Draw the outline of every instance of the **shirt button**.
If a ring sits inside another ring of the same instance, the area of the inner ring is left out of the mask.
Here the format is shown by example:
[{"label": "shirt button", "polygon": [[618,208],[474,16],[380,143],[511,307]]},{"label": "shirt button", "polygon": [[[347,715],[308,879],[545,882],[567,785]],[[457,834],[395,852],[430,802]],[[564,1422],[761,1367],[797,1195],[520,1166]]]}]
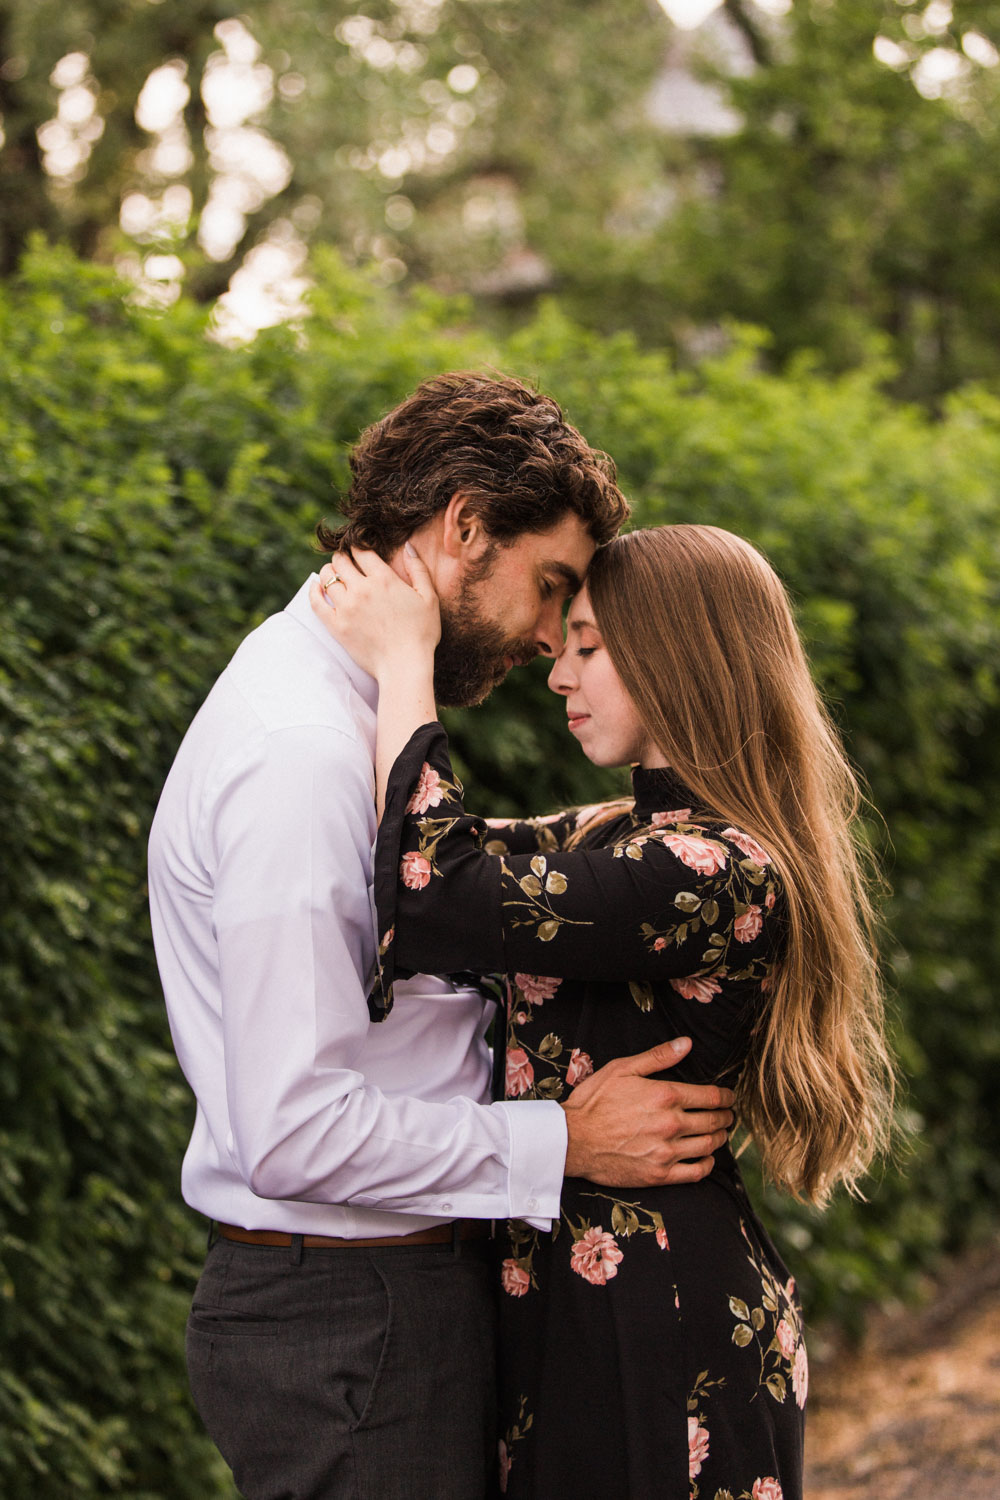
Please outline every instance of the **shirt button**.
[{"label": "shirt button", "polygon": [[529,1211],[534,1212],[538,1207],[538,1200],[534,1197],[530,1197],[527,1201],[527,1206]]},{"label": "shirt button", "polygon": [[450,1213],[453,1208],[452,1202],[442,1202],[441,1207],[442,1211],[446,1213]]}]

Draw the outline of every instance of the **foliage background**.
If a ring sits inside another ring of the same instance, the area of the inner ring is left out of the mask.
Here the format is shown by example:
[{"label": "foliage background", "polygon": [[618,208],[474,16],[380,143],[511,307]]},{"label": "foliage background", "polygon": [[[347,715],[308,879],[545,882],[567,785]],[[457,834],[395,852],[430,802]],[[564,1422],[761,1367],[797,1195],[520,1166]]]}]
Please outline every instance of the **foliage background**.
[{"label": "foliage background", "polygon": [[[606,6],[553,7],[547,24],[515,0],[442,0],[433,32],[418,5],[370,6],[368,43],[340,40],[345,15],[274,4],[242,13],[281,78],[301,68],[305,91],[276,97],[266,123],[295,165],[286,188],[245,215],[244,238],[219,262],[197,245],[198,210],[217,182],[198,88],[189,97],[191,222],[151,232],[139,251],[175,254],[192,295],[152,297],[118,221],[118,202],[138,185],[163,194],[133,111],[149,68],[180,57],[193,84],[219,48],[211,27],[234,16],[223,6],[115,7],[81,1],[73,8],[0,4],[0,210],[5,259],[0,292],[0,763],[5,852],[0,875],[0,1492],[17,1496],[200,1497],[229,1490],[188,1406],[181,1332],[204,1233],[178,1201],[177,1178],[191,1110],[170,1049],[149,942],[144,883],[144,839],[160,785],[191,714],[246,629],[284,603],[310,567],[313,523],[335,510],[356,433],[436,369],[492,365],[538,380],[618,463],[641,525],[691,518],[731,527],[761,545],[791,587],[817,672],[873,793],[869,833],[887,868],[885,955],[906,1086],[907,1154],[858,1204],[840,1199],[823,1218],[770,1198],[764,1208],[802,1283],[813,1319],[857,1329],[867,1304],[906,1295],[940,1257],[996,1227],[1000,1034],[992,983],[1000,956],[993,907],[1000,857],[998,764],[1000,395],[995,378],[998,210],[991,160],[996,72],[967,35],[1000,42],[994,6],[828,3],[723,7],[758,61],[719,85],[744,124],[730,135],[664,135],[638,106],[660,56],[711,72],[654,6],[623,5],[609,46]],[[539,674],[527,670],[473,715],[449,716],[470,798],[489,811],[522,811],[593,799],[617,783],[564,754],[564,728]],[[215,294],[282,217],[312,227],[309,311],[247,343],[219,342]],[[452,107],[420,85],[456,66],[475,66],[474,117],[445,161],[390,178],[337,154]],[[81,46],[106,124],[75,182],[44,173],[38,130],[55,106],[52,67]],[[967,60],[949,93],[920,91],[922,58],[949,49]],[[483,236],[463,208],[489,184],[518,213]],[[366,60],[377,39],[427,50],[413,73]],[[385,240],[389,203],[405,197],[415,213]],[[544,273],[528,286],[510,272],[529,249]],[[873,55],[876,33],[906,54],[891,67]]]}]

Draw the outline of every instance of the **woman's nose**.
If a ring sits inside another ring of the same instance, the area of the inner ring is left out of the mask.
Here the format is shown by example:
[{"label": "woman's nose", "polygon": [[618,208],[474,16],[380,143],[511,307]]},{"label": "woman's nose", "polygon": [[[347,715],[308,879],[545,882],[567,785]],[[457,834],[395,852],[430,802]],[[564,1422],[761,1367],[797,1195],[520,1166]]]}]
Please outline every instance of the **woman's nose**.
[{"label": "woman's nose", "polygon": [[552,666],[548,678],[548,687],[553,692],[562,695],[567,695],[575,685],[568,648],[564,645]]}]

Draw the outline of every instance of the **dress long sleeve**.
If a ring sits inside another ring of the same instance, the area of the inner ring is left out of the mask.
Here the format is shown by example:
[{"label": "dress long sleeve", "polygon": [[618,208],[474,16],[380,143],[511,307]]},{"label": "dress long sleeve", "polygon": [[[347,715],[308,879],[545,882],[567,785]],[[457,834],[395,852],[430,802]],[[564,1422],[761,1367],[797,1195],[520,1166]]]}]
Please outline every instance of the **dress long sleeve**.
[{"label": "dress long sleeve", "polygon": [[749,977],[774,951],[778,881],[765,851],[738,830],[687,815],[647,826],[634,821],[611,847],[512,853],[489,852],[495,830],[466,813],[441,726],[430,724],[417,731],[393,766],[377,848],[375,890],[379,918],[382,982],[376,1003],[391,1004],[391,979],[396,965],[407,971],[521,972],[595,981],[688,981],[694,999],[709,998],[722,978]]}]

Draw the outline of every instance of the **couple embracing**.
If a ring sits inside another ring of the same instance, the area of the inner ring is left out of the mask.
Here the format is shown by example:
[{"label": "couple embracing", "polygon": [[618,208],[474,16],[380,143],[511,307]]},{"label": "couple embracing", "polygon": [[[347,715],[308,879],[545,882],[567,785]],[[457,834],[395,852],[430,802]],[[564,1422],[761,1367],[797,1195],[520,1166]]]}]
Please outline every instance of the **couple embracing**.
[{"label": "couple embracing", "polygon": [[[188,1368],[197,1408],[248,1500],[477,1500],[487,1495],[584,1500],[800,1500],[807,1363],[796,1287],[747,1198],[728,1139],[734,1118],[751,1133],[772,1181],[815,1202],[859,1176],[885,1137],[891,1081],[865,886],[853,830],[858,788],[813,685],[782,585],[761,555],[734,534],[694,524],[617,534],[629,511],[608,458],[589,447],[552,400],[511,379],[461,374],[433,378],[360,438],[341,530],[319,532],[334,559],[242,644],[191,725],[163,790],[150,839],[150,894],[157,955],[177,1053],[198,1105],[182,1179],[185,1200],[215,1225],[187,1327]],[[436,706],[478,704],[512,668],[540,653],[554,659],[548,685],[565,700],[568,732],[597,766],[632,766],[633,797],[603,806],[501,822],[467,810]]]}]

